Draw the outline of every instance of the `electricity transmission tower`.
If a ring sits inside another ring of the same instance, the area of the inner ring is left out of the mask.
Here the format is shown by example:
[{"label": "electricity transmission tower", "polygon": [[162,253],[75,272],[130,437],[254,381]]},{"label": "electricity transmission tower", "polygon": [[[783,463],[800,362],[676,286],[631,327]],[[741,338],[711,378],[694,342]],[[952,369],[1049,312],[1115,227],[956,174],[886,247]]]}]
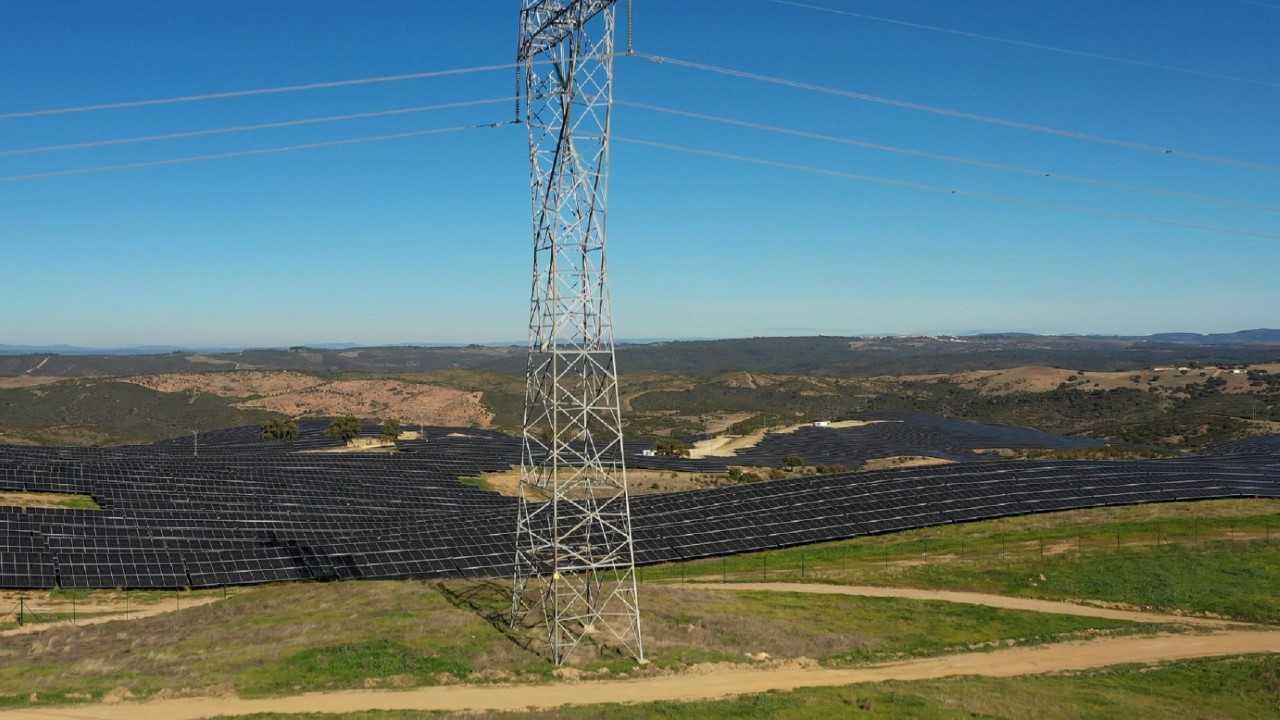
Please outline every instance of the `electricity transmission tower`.
[{"label": "electricity transmission tower", "polygon": [[518,58],[524,74],[525,121],[529,136],[534,253],[519,511],[516,536],[512,623],[530,618],[545,626],[553,660],[560,665],[585,641],[619,647],[643,662],[643,658],[612,323],[605,259],[607,199],[615,17],[614,0],[521,0]]}]

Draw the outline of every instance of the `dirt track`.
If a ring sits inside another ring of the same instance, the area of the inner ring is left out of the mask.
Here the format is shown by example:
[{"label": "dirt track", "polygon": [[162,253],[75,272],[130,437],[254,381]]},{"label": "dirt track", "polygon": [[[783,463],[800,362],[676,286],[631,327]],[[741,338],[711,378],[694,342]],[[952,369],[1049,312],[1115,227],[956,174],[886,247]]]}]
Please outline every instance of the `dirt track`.
[{"label": "dirt track", "polygon": [[1244,626],[1248,624],[1226,620],[1108,608],[1068,602],[1041,600],[971,592],[941,591],[890,587],[789,583],[688,583],[679,586],[701,589],[849,595],[867,597],[886,597],[941,601],[986,606],[1005,609],[1080,616],[1145,623],[1194,625],[1219,627],[1226,626]]},{"label": "dirt track", "polygon": [[[175,604],[147,605],[138,606],[125,612],[119,605],[104,605],[82,604],[77,609],[83,613],[111,612],[111,615],[96,615],[89,617],[82,617],[73,622],[69,620],[29,624],[16,628],[0,631],[0,637],[34,634],[57,628],[87,626],[119,621],[126,622],[160,615],[213,603],[221,600],[215,596],[189,599],[179,605]],[[71,606],[56,608],[63,612]]]},{"label": "dirt track", "polygon": [[[768,669],[734,668],[642,679],[576,683],[572,695],[579,704],[661,701],[690,701],[777,690],[896,680],[922,680],[965,675],[1003,677],[1060,671],[1077,671],[1118,664],[1149,663],[1194,658],[1280,651],[1280,630],[1235,630],[1205,635],[1162,635],[1146,637],[1125,637],[937,657],[852,669],[775,668]],[[564,704],[566,694],[562,684],[523,686],[442,686],[403,691],[343,691],[264,699],[192,698],[0,712],[0,720],[70,719],[85,720],[195,720],[217,715],[235,716],[256,713],[346,713],[371,710],[512,711],[555,708]]]}]

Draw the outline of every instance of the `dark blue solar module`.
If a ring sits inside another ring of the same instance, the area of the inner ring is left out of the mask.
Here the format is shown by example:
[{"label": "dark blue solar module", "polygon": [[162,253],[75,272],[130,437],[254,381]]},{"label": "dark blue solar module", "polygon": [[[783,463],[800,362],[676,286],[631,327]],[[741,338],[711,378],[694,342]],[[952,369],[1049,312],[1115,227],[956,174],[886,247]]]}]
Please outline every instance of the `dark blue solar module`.
[{"label": "dark blue solar module", "polygon": [[[428,427],[425,440],[401,442],[401,452],[377,455],[306,453],[337,445],[323,434],[326,421],[302,421],[298,442],[263,443],[254,427],[201,434],[199,457],[193,457],[190,437],[144,446],[103,449],[0,447],[0,490],[76,493],[93,496],[101,511],[0,507],[0,587],[164,588],[221,586],[279,581],[509,574],[516,501],[460,483],[459,478],[519,463],[520,440],[494,431]],[[971,453],[977,447],[1042,447],[1054,437],[1014,428],[998,428],[913,416],[896,416],[894,421],[848,431],[812,428],[770,437],[740,458],[714,460],[723,464],[748,464],[794,452],[813,464],[895,454],[959,455],[969,462],[946,466],[832,475],[631,498],[637,562],[652,563],[780,547],[957,522],[1084,507],[1229,497],[1280,497],[1280,442],[1257,440],[1222,448],[1211,455],[1170,460],[1110,462],[982,461]],[[629,464],[657,466],[676,458],[628,458]]]}]

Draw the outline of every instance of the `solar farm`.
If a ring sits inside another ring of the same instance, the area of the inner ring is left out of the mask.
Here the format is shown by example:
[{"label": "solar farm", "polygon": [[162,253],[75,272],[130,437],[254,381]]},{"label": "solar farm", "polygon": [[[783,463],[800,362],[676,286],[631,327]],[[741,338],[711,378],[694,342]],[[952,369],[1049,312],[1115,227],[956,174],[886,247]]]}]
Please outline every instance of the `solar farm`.
[{"label": "solar farm", "polygon": [[[0,447],[0,491],[90,495],[100,510],[0,506],[0,588],[204,588],[296,581],[510,576],[517,500],[462,483],[459,479],[520,464],[520,440],[495,431],[428,426],[419,440],[400,441],[394,453],[315,453],[338,444],[324,435],[325,420],[305,420],[296,442],[261,441],[259,428],[248,427],[203,434],[196,449],[190,437],[148,445],[98,449]],[[640,468],[714,470],[731,465],[773,465],[790,453],[816,461],[850,463],[887,454],[938,454],[961,461],[951,465],[815,476],[630,498],[637,565],[733,554],[1002,517],[1085,508],[1221,498],[1280,498],[1280,443],[1275,435],[1229,445],[1205,454],[1165,460],[1123,461],[1021,461],[985,459],[972,450],[990,447],[1076,447],[1082,442],[1032,431],[903,414],[886,421],[848,430],[811,428],[771,436],[736,458],[654,458],[629,448],[627,465]]]}]

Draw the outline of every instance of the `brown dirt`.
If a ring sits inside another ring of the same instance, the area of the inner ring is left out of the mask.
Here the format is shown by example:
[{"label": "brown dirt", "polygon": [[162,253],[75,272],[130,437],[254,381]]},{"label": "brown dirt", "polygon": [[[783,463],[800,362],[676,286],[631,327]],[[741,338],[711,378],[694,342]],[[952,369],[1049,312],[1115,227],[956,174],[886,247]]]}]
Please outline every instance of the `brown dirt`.
[{"label": "brown dirt", "polygon": [[18,389],[53,383],[68,379],[63,377],[45,376],[22,375],[14,376],[0,377],[0,389]]},{"label": "brown dirt", "polygon": [[[629,493],[634,496],[639,495],[673,492],[688,490],[713,488],[733,484],[726,474],[712,473],[692,473],[629,468],[626,472]],[[502,495],[519,497],[520,467],[513,467],[509,470],[497,472],[485,473],[480,476],[489,489]]]},{"label": "brown dirt", "polygon": [[[1202,384],[1210,378],[1220,378],[1227,382],[1223,389],[1226,393],[1247,393],[1252,391],[1246,373],[1236,374],[1213,367],[1188,370],[1184,375],[1177,367],[1163,367],[1159,370],[1150,367],[1110,372],[1081,372],[1073,370],[1034,366],[1027,366],[998,370],[981,370],[945,376],[913,376],[921,380],[948,378],[952,382],[987,394],[998,395],[1020,392],[1048,392],[1063,384],[1084,390],[1108,390],[1122,388],[1175,391],[1185,390],[1189,386]],[[1250,365],[1250,368],[1275,372],[1280,370],[1280,365],[1274,364]],[[1136,375],[1138,382],[1132,382]]]},{"label": "brown dirt", "polygon": [[125,380],[160,392],[198,392],[233,398],[243,398],[272,396],[301,391],[325,383],[322,379],[306,374],[288,371],[259,371],[241,370],[228,372],[162,374],[130,377]]},{"label": "brown dirt", "polygon": [[1243,627],[1249,624],[1219,619],[1126,610],[1068,602],[1041,600],[982,593],[871,586],[837,585],[809,583],[688,583],[680,586],[707,590],[752,591],[901,598],[940,601],[984,606],[996,608],[1156,624],[1182,624],[1215,627],[1231,626]]},{"label": "brown dirt", "polygon": [[[1086,670],[1119,664],[1149,664],[1194,658],[1280,652],[1280,630],[1238,630],[1213,633],[1120,637],[944,656],[849,669],[827,669],[800,662],[761,668],[745,668],[716,664],[692,673],[638,679],[573,682],[573,704],[629,703],[661,701],[693,701],[804,687],[837,686],[872,682],[926,680],[957,676],[1013,677],[1021,675]],[[516,711],[557,708],[567,704],[564,683],[540,685],[448,686],[399,691],[364,690],[312,693],[291,697],[247,700],[233,697],[167,699],[77,706],[64,713],[47,710],[13,710],[0,713],[0,720],[10,720],[64,716],[102,720],[194,720],[211,716],[236,716],[257,713],[352,713],[371,710],[466,711]]]},{"label": "brown dirt", "polygon": [[469,392],[430,384],[410,383],[387,379],[342,380],[239,403],[240,407],[266,409],[293,416],[314,415],[353,415],[361,417],[394,418],[417,424],[490,427],[494,416],[482,405],[480,392]]},{"label": "brown dirt", "polygon": [[86,599],[75,601],[39,592],[0,591],[0,608],[4,608],[4,613],[0,615],[0,622],[17,622],[18,596],[25,596],[25,611],[31,615],[76,613],[90,616],[52,622],[34,623],[0,631],[0,637],[37,634],[57,628],[78,627],[153,617],[218,602],[223,598],[214,594],[180,599],[176,602],[159,598],[157,594],[127,598],[125,594],[114,592],[96,592]]},{"label": "brown dirt", "polygon": [[881,458],[876,458],[865,461],[862,467],[863,470],[874,470],[954,464],[955,461],[942,458],[908,455],[910,456],[892,456]]},{"label": "brown dirt", "polygon": [[269,410],[292,416],[343,415],[377,418],[395,418],[412,423],[491,427],[492,415],[481,403],[481,394],[430,384],[412,383],[391,379],[374,379],[328,381],[309,374],[290,371],[235,370],[215,373],[175,373],[131,377],[124,380],[162,392],[199,392],[243,400],[237,407]]},{"label": "brown dirt", "polygon": [[[722,435],[696,442],[690,449],[689,458],[732,457],[739,450],[755,447],[763,440],[766,434],[791,434],[802,428],[812,426],[812,423],[804,423],[778,428],[762,429],[747,435]],[[848,420],[831,423],[829,427],[833,429],[856,428],[887,421],[875,421]]]},{"label": "brown dirt", "polygon": [[[64,502],[70,498],[77,496],[61,493],[21,492],[0,491],[0,506],[17,507],[65,508]],[[86,497],[82,495],[78,497]]]}]

